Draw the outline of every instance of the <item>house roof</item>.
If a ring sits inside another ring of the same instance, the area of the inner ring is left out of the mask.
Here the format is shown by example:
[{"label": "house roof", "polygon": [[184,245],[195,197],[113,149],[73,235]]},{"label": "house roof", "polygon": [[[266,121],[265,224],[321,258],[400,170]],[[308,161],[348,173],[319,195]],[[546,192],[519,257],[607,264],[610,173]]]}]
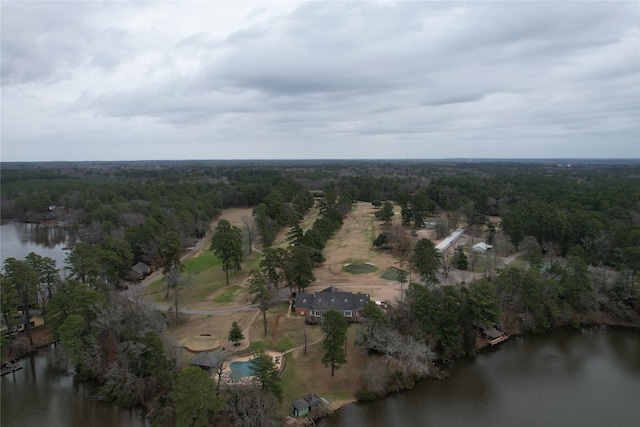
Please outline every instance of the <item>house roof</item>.
[{"label": "house roof", "polygon": [[436,246],[436,249],[441,253],[447,250],[464,232],[464,228],[458,228]]},{"label": "house roof", "polygon": [[494,328],[490,328],[492,329],[488,329],[484,330],[484,333],[491,339],[495,339],[500,337],[504,334]]},{"label": "house roof", "polygon": [[301,411],[310,408],[310,406],[308,402],[304,399],[301,399],[297,400],[292,404],[295,409],[299,411]]},{"label": "house roof", "polygon": [[483,253],[492,248],[492,245],[489,245],[485,242],[480,242],[472,246],[472,251],[478,252],[482,252]]},{"label": "house roof", "polygon": [[138,263],[134,265],[131,269],[135,272],[141,274],[145,274],[150,272],[151,271],[150,266],[142,262],[138,262]]},{"label": "house roof", "polygon": [[190,365],[201,366],[212,368],[216,366],[211,353],[209,352],[199,352],[189,363]]},{"label": "house roof", "polygon": [[296,308],[302,308],[320,310],[325,312],[331,310],[341,311],[350,310],[360,310],[370,299],[369,294],[364,294],[360,293],[354,294],[350,292],[344,292],[332,286],[320,292],[309,294],[298,294],[296,297]]},{"label": "house roof", "polygon": [[310,394],[302,398],[310,405],[308,406],[312,407],[312,408],[322,403],[322,401],[317,395],[313,394]]},{"label": "house roof", "polygon": [[299,411],[309,408],[314,408],[322,403],[322,399],[317,396],[318,395],[313,394],[309,394],[298,400],[292,403],[293,407]]},{"label": "house roof", "polygon": [[[20,317],[16,318],[16,320],[18,325],[23,325],[27,323],[27,319],[26,314],[23,313]],[[42,317],[42,312],[40,311],[31,311],[29,315],[29,320],[33,319],[37,317]]]}]

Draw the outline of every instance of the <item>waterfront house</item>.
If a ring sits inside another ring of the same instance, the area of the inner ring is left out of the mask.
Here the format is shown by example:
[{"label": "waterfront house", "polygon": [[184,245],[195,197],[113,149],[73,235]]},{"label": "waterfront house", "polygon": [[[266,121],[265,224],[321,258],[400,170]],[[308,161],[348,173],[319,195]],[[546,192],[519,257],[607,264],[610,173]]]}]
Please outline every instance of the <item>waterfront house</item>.
[{"label": "waterfront house", "polygon": [[483,324],[474,324],[474,326],[477,331],[479,336],[487,341],[488,344],[493,345],[497,344],[509,338],[501,330],[496,329],[495,325],[491,327],[489,327]]},{"label": "waterfront house", "polygon": [[[20,311],[15,314],[13,321],[8,326],[6,323],[4,317],[0,320],[0,330],[5,334],[11,334],[17,332],[22,332],[26,330],[27,316],[23,311]],[[31,328],[39,327],[44,325],[44,318],[41,311],[35,311],[30,313],[29,318],[29,323]]]},{"label": "waterfront house", "polygon": [[317,407],[318,407],[325,401],[321,398],[314,394],[310,394],[292,403],[292,411],[293,415],[297,417],[302,416],[307,414]]},{"label": "waterfront house", "polygon": [[301,293],[296,296],[295,305],[295,315],[318,318],[322,318],[325,312],[332,310],[338,311],[349,320],[353,320],[359,317],[360,311],[370,299],[369,294],[345,292],[334,286],[332,286],[319,292],[313,293]]}]

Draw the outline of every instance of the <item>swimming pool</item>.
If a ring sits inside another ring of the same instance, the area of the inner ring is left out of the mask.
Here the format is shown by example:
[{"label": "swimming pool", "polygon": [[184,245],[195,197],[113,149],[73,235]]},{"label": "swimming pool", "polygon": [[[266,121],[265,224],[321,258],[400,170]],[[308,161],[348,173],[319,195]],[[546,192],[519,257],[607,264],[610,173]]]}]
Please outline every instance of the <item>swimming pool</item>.
[{"label": "swimming pool", "polygon": [[233,362],[230,364],[231,372],[230,377],[231,381],[235,382],[239,380],[244,377],[254,376],[254,372],[251,368],[251,361],[244,361],[242,362]]}]

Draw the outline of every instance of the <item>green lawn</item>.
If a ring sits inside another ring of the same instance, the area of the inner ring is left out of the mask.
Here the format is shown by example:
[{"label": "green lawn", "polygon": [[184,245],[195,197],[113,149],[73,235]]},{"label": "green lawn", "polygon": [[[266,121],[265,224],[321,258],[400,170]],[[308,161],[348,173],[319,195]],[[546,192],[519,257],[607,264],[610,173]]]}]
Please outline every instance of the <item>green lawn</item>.
[{"label": "green lawn", "polygon": [[342,271],[353,274],[365,274],[374,272],[379,269],[374,265],[366,263],[349,263],[343,266]]},{"label": "green lawn", "polygon": [[217,303],[222,304],[228,304],[233,301],[234,301],[235,297],[239,294],[241,290],[240,286],[235,285],[227,288],[222,292],[216,296],[217,297],[213,300]]},{"label": "green lawn", "polygon": [[[210,250],[205,250],[197,257],[187,259],[184,263],[184,272],[195,275],[195,285],[181,291],[181,304],[186,305],[204,300],[226,286],[226,276],[222,268],[222,261]],[[245,258],[242,264],[242,269],[238,274],[229,273],[230,282],[245,277],[252,268],[258,268],[261,257],[259,253],[255,252],[250,256],[245,253]],[[145,294],[156,303],[166,303],[165,295],[166,285],[160,278],[148,286]],[[247,292],[239,285],[232,285],[215,298],[215,302],[223,305],[233,303],[237,297]]]},{"label": "green lawn", "polygon": [[221,260],[214,255],[213,251],[207,250],[195,258],[191,258],[185,261],[185,272],[193,274],[199,274],[209,269],[214,268],[221,268],[222,263]]},{"label": "green lawn", "polygon": [[390,269],[385,270],[383,274],[380,277],[383,279],[391,281],[397,281],[397,269],[393,268],[388,268]]},{"label": "green lawn", "polygon": [[[338,370],[332,378],[330,369],[321,363],[322,356],[324,351],[321,343],[309,347],[306,356],[302,350],[297,350],[286,355],[286,365],[281,377],[284,393],[283,409],[289,411],[292,402],[310,393],[315,393],[331,402],[338,401],[347,401],[353,399],[353,393],[360,387],[361,379],[365,373],[367,357],[362,349],[354,345],[354,340],[357,335],[358,325],[351,325],[349,329],[347,351],[347,363]],[[320,334],[320,328],[316,326],[316,330]]]}]

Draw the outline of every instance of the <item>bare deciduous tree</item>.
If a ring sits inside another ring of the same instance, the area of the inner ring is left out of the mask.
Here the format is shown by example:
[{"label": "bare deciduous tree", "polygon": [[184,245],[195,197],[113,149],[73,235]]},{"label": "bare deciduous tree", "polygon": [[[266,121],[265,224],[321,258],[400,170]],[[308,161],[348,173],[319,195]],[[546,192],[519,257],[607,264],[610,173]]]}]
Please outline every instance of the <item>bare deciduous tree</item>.
[{"label": "bare deciduous tree", "polygon": [[448,253],[447,255],[446,255],[442,258],[441,262],[441,271],[445,278],[448,278],[448,275],[451,269],[451,264]]},{"label": "bare deciduous tree", "polygon": [[431,350],[425,342],[419,341],[408,335],[402,337],[402,344],[396,348],[396,352],[395,355],[399,362],[399,367],[404,368],[404,374],[412,373],[416,373],[421,376],[427,375],[430,371],[435,354]]},{"label": "bare deciduous tree", "polygon": [[367,389],[375,393],[379,393],[384,392],[388,379],[388,375],[381,375],[380,372],[384,369],[380,365],[383,363],[377,358],[368,358],[366,363],[366,371],[365,380],[367,385]]},{"label": "bare deciduous tree", "polygon": [[404,227],[400,225],[394,225],[391,230],[392,238],[392,248],[393,252],[401,257],[407,257],[411,251],[412,240],[410,236]]},{"label": "bare deciduous tree", "polygon": [[366,337],[361,336],[357,338],[359,343],[364,342],[368,352],[381,355],[385,365],[385,375],[389,375],[389,368],[392,364],[396,366],[396,371],[402,369],[403,374],[414,373],[423,376],[430,372],[431,362],[435,356],[426,343],[417,340],[410,335],[403,335],[397,330],[391,327],[384,327],[379,325],[362,332]]},{"label": "bare deciduous tree", "polygon": [[264,393],[257,387],[237,387],[233,389],[227,406],[232,415],[235,420],[235,425],[250,426],[279,427],[283,425],[283,419],[280,413],[280,404],[276,397],[271,393]]},{"label": "bare deciduous tree", "polygon": [[171,290],[173,294],[173,310],[175,313],[176,319],[176,323],[178,323],[180,311],[180,291],[194,284],[196,280],[194,275],[181,273],[177,268],[173,268],[164,276],[167,281],[167,285]]},{"label": "bare deciduous tree", "polygon": [[249,250],[249,254],[251,254],[253,249],[254,244],[258,235],[258,229],[255,217],[246,215],[243,215],[241,219],[245,233],[246,233],[248,242]]},{"label": "bare deciduous tree", "polygon": [[435,230],[436,234],[436,239],[440,239],[448,235],[449,231],[449,223],[447,220],[441,219],[437,219],[439,220],[436,220]]},{"label": "bare deciduous tree", "polygon": [[219,393],[221,382],[221,378],[224,371],[229,365],[231,362],[231,355],[219,349],[211,353],[211,354],[214,365],[213,369],[215,374],[218,378],[216,382],[216,395],[219,395]]}]

